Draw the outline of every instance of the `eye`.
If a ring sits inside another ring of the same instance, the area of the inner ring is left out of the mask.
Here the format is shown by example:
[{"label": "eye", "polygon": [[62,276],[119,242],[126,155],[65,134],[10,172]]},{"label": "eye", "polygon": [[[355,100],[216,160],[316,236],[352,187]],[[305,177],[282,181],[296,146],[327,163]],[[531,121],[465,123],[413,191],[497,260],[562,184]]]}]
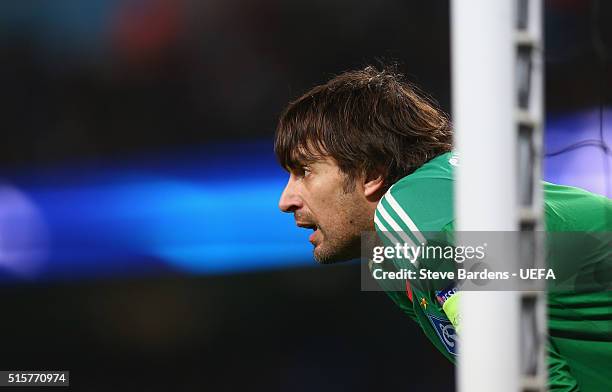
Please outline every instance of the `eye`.
[{"label": "eye", "polygon": [[299,166],[292,170],[293,175],[297,177],[298,178],[305,178],[312,174],[312,171],[310,167],[305,165],[303,166]]}]

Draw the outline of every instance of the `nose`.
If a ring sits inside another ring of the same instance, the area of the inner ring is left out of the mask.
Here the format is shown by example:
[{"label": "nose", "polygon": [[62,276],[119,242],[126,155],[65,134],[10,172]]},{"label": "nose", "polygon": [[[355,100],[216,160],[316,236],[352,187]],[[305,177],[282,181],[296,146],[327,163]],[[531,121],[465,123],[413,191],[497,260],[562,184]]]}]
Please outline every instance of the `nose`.
[{"label": "nose", "polygon": [[286,186],[281,195],[279,202],[279,209],[284,212],[288,213],[293,212],[302,207],[302,200],[297,189],[294,177],[295,176],[291,175]]}]

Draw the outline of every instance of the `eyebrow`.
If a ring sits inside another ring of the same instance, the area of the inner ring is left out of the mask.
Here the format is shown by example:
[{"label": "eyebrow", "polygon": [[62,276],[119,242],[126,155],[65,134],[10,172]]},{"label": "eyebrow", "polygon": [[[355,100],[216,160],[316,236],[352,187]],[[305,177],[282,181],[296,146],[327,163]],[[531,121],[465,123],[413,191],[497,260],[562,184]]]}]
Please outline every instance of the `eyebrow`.
[{"label": "eyebrow", "polygon": [[322,160],[322,156],[320,154],[314,153],[310,151],[303,151],[292,154],[292,155],[287,163],[288,168],[295,167],[293,168],[307,166]]}]

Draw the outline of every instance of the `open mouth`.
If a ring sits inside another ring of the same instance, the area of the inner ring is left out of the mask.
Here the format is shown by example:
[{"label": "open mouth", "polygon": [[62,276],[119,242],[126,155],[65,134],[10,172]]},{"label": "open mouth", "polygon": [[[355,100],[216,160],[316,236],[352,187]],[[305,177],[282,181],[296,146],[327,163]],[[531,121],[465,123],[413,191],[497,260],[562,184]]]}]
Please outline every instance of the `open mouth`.
[{"label": "open mouth", "polygon": [[319,229],[318,225],[314,224],[298,223],[297,226],[303,228],[310,229],[314,231],[316,231]]},{"label": "open mouth", "polygon": [[313,231],[309,237],[309,241],[314,244],[318,243],[320,240],[319,227],[319,226],[313,223],[300,222],[296,222],[297,226],[299,227],[313,230]]}]

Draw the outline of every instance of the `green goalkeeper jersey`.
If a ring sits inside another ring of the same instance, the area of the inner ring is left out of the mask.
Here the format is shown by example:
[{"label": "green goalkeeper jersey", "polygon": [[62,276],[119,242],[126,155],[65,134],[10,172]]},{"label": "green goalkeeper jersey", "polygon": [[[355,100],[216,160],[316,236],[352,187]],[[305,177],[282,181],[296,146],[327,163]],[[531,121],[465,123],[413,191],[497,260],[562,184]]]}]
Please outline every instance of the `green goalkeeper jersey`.
[{"label": "green goalkeeper jersey", "polygon": [[[561,267],[575,271],[575,281],[591,280],[598,284],[581,285],[582,289],[548,290],[548,342],[549,387],[551,391],[612,391],[612,292],[610,288],[612,269],[610,243],[602,245],[589,247],[583,251],[557,245],[557,252],[573,251],[573,256],[560,258]],[[379,203],[375,215],[376,231],[383,242],[390,243],[390,232],[404,232],[416,241],[426,240],[419,233],[432,232],[453,232],[454,217],[453,208],[453,169],[458,163],[458,157],[452,153],[446,153],[435,158],[393,185]],[[543,182],[543,188],[546,228],[547,232],[597,232],[604,233],[612,231],[612,203],[610,199],[575,188]],[[432,343],[449,359],[454,362],[457,354],[457,332],[445,312],[440,296],[452,296],[455,292],[436,292],[418,287],[409,280],[401,281],[378,281],[392,300],[419,325]],[[549,241],[549,258],[555,251]]]}]

